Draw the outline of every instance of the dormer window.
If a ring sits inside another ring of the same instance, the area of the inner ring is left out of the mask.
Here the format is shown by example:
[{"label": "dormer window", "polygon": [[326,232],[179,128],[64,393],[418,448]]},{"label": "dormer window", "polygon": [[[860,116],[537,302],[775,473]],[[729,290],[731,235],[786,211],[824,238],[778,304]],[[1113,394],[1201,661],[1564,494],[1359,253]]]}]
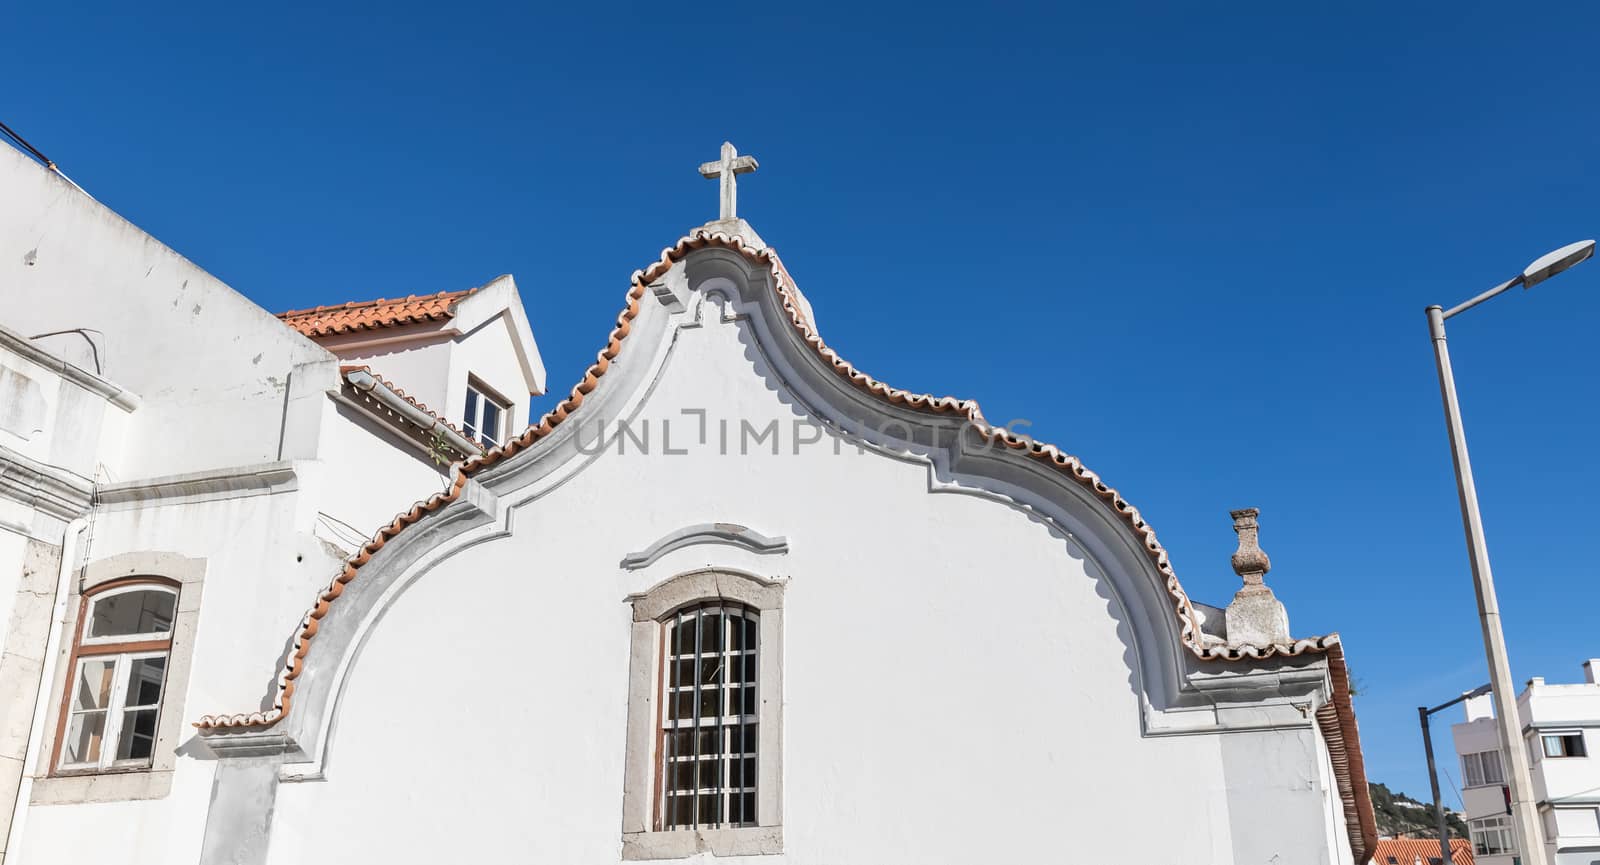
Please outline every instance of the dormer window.
[{"label": "dormer window", "polygon": [[503,427],[510,412],[510,403],[491,394],[487,388],[474,380],[468,382],[464,418],[464,431],[467,437],[487,447],[499,445],[503,439]]}]

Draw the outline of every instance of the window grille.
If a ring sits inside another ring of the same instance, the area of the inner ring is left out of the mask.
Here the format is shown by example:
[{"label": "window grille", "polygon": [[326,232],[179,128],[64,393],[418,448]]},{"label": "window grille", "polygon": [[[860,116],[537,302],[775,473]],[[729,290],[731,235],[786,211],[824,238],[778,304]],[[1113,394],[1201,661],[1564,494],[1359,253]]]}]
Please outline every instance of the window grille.
[{"label": "window grille", "polygon": [[708,603],[681,610],[667,621],[661,728],[661,801],[658,827],[665,829],[745,827],[757,825],[758,683],[758,612],[740,604]]}]

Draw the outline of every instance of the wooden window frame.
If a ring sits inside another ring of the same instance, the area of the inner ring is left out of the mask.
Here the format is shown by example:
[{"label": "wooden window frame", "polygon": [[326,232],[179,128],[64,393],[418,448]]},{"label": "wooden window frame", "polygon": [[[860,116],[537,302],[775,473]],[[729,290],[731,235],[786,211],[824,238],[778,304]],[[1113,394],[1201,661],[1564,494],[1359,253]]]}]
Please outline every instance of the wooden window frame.
[{"label": "wooden window frame", "polygon": [[[50,761],[50,775],[56,777],[112,774],[150,771],[154,762],[154,747],[158,743],[161,715],[166,703],[168,683],[171,677],[173,635],[176,629],[182,586],[177,580],[153,575],[142,575],[106,581],[80,596],[77,620],[57,721]],[[62,748],[70,725],[72,704],[82,663],[89,658],[113,656],[113,693],[107,704],[107,717],[100,761],[96,764],[62,764]],[[125,665],[138,658],[165,657],[161,694],[156,704],[158,737],[149,757],[136,761],[116,761],[114,755],[120,742],[122,702],[125,697]],[[174,620],[163,638],[153,634],[138,634],[115,637],[85,637],[90,622],[89,613],[95,603],[108,597],[147,590],[165,591],[173,596]]]}]

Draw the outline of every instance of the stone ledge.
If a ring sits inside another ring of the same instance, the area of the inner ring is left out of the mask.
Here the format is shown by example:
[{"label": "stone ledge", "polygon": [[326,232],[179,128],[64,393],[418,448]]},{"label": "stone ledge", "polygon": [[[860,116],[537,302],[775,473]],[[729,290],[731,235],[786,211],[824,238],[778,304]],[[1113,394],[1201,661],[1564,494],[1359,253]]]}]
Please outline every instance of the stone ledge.
[{"label": "stone ledge", "polygon": [[631,833],[623,834],[623,860],[683,859],[705,853],[718,857],[782,854],[783,850],[782,826],[760,826],[754,827],[726,829],[685,830]]},{"label": "stone ledge", "polygon": [[53,805],[143,800],[165,798],[172,789],[173,770],[160,771],[146,771],[42,777],[33,782],[30,798],[31,805]]}]

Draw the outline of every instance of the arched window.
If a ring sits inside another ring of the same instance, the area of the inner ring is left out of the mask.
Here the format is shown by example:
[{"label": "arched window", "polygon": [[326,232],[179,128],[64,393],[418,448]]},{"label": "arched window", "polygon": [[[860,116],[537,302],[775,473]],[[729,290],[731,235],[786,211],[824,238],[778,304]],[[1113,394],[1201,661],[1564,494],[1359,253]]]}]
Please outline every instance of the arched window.
[{"label": "arched window", "polygon": [[64,703],[56,748],[58,771],[65,773],[148,768],[152,763],[178,600],[178,587],[162,582],[137,579],[106,584],[84,598],[72,656],[70,685]]},{"label": "arched window", "polygon": [[759,712],[758,705],[758,611],[742,604],[706,603],[681,609],[664,623],[668,650],[662,687],[662,792],[659,825],[662,829],[697,828],[731,828],[756,825],[757,812]]},{"label": "arched window", "polygon": [[722,569],[708,569],[679,574],[627,599],[632,607],[627,738],[623,792],[623,859],[679,859],[703,853],[721,857],[782,853],[782,808],[783,583]]}]

